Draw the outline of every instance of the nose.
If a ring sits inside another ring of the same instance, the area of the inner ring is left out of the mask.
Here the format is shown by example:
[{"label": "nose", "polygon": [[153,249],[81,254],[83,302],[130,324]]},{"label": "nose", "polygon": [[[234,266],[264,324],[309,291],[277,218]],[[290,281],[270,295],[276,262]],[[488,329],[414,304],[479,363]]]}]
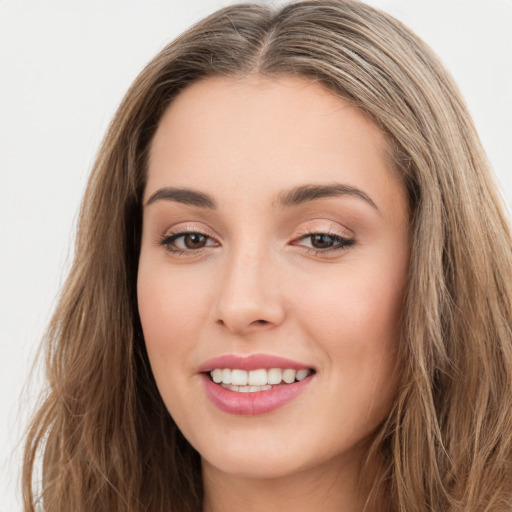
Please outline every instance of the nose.
[{"label": "nose", "polygon": [[224,272],[219,276],[220,286],[215,305],[214,312],[216,323],[233,333],[241,335],[277,326],[284,320],[285,314],[284,301],[278,284],[279,280],[279,270],[271,261],[269,255],[261,251],[258,255],[255,251],[245,250],[234,253],[232,257],[226,260]]}]

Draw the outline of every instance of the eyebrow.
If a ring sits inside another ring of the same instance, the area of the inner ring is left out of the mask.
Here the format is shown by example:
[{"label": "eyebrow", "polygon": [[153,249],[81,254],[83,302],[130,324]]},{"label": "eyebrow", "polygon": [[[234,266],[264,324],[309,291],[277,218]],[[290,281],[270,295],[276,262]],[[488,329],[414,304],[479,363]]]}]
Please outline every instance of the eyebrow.
[{"label": "eyebrow", "polygon": [[[347,195],[362,199],[379,212],[378,207],[372,199],[363,191],[353,186],[345,184],[333,183],[335,184],[317,185],[312,184],[300,186],[284,192],[279,195],[273,206],[278,206],[283,208],[297,206],[301,204],[323,198],[337,197]],[[208,194],[198,191],[186,188],[162,187],[152,194],[146,203],[146,206],[160,200],[164,200],[171,201],[202,208],[213,209],[217,208],[215,200]]]},{"label": "eyebrow", "polygon": [[216,204],[213,198],[207,194],[187,188],[164,187],[159,189],[154,193],[150,197],[146,203],[147,206],[159,200],[163,200],[172,201],[192,206],[211,209],[216,209]]},{"label": "eyebrow", "polygon": [[284,207],[296,206],[307,202],[322,198],[337,197],[347,195],[356,197],[362,199],[379,212],[378,207],[372,199],[363,191],[353,186],[345,184],[334,183],[325,185],[306,185],[297,187],[285,192],[278,197],[277,205]]}]

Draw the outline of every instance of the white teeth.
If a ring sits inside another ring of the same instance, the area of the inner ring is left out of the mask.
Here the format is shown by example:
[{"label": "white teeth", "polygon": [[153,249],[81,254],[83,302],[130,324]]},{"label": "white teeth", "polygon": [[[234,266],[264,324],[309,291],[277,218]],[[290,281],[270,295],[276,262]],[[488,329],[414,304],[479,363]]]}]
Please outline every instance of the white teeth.
[{"label": "white teeth", "polygon": [[295,381],[296,371],[292,369],[286,369],[284,370],[283,371],[283,379],[285,383],[290,384],[294,382]]},{"label": "white teeth", "polygon": [[269,390],[273,387],[269,385],[257,386],[235,386],[228,384],[221,384],[221,386],[232,391],[239,392],[257,392]]},{"label": "white teeth", "polygon": [[212,380],[216,383],[224,382],[223,381],[223,371],[220,369],[214,369],[211,373]]},{"label": "white teeth", "polygon": [[231,369],[223,369],[222,372],[222,382],[226,384],[230,384],[231,382],[231,373],[232,375]]},{"label": "white teeth", "polygon": [[231,373],[231,384],[239,386],[243,386],[247,385],[248,377],[248,372],[244,370],[237,369],[233,369]]},{"label": "white teeth", "polygon": [[255,386],[259,386],[266,385],[267,383],[267,371],[264,369],[259,369],[257,370],[252,370],[249,372],[248,383],[251,385]]},{"label": "white teeth", "polygon": [[248,371],[237,369],[222,369],[216,368],[210,372],[210,376],[215,383],[220,384],[227,389],[240,392],[251,392],[260,391],[264,388],[269,389],[273,385],[277,385],[282,383],[291,384],[297,381],[302,381],[311,374],[311,370],[305,369],[298,370],[274,368],[268,369],[259,369]]},{"label": "white teeth", "polygon": [[301,381],[302,380],[308,376],[310,372],[306,369],[300,369],[302,370],[298,370],[295,377],[297,381]]},{"label": "white teeth", "polygon": [[278,368],[273,368],[268,370],[268,374],[267,378],[268,380],[268,384],[274,385],[280,383],[282,379],[282,370]]}]

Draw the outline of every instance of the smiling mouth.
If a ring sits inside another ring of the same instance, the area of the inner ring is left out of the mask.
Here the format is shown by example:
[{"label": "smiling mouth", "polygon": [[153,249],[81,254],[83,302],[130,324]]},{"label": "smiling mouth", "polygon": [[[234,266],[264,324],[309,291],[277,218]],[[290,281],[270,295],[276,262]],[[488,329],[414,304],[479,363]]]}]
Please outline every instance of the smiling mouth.
[{"label": "smiling mouth", "polygon": [[212,382],[230,391],[242,393],[251,393],[268,391],[279,386],[285,386],[299,382],[316,373],[313,369],[301,369],[297,370],[288,368],[277,368],[248,370],[225,368],[216,368],[206,373]]}]

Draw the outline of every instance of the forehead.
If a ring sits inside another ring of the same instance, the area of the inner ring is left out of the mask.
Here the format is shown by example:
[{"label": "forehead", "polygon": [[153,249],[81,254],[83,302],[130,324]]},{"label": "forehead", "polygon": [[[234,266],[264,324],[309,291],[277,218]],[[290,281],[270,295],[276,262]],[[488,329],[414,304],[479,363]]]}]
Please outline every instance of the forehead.
[{"label": "forehead", "polygon": [[204,189],[215,188],[221,183],[236,185],[237,191],[250,195],[284,189],[306,183],[326,183],[340,180],[354,186],[377,190],[385,184],[401,189],[401,184],[390,164],[388,141],[377,125],[352,104],[310,80],[287,76],[271,79],[259,76],[239,78],[219,77],[207,78],[188,87],[171,103],[161,120],[151,146],[146,198],[158,187],[172,185]]}]

